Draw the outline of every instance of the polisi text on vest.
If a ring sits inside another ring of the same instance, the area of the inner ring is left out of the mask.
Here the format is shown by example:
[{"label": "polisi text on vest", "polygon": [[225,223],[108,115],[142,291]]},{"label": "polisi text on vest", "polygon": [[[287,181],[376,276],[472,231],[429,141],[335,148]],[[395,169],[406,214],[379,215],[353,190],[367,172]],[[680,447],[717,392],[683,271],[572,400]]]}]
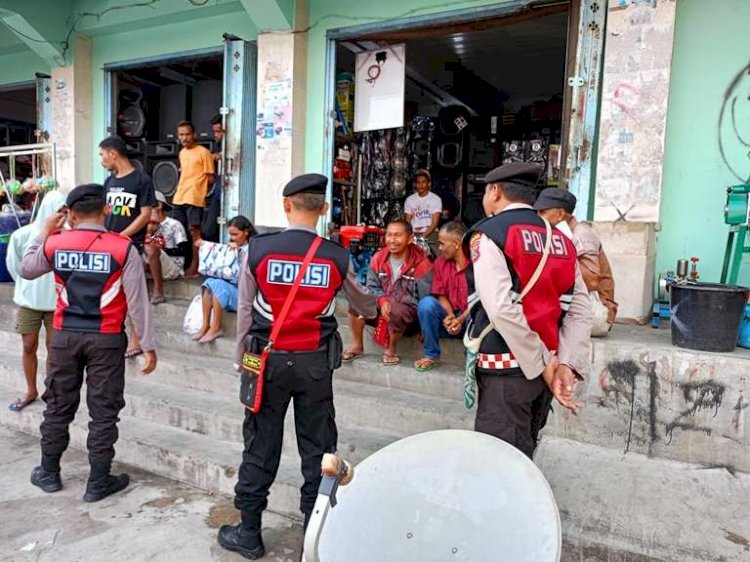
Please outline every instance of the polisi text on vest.
[{"label": "polisi text on vest", "polygon": [[63,271],[75,271],[97,273],[110,272],[111,257],[108,253],[84,252],[68,250],[56,250],[54,257],[54,266],[56,270]]}]

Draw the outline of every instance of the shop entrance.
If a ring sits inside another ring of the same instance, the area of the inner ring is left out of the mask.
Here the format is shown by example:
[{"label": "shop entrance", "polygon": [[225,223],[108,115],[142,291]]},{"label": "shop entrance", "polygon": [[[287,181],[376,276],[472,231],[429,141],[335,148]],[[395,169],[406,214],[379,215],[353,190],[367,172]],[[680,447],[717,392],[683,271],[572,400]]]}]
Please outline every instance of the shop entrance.
[{"label": "shop entrance", "polygon": [[[105,66],[106,130],[108,135],[120,135],[126,142],[129,157],[136,167],[150,174],[156,188],[169,198],[173,197],[179,178],[177,124],[186,119],[194,124],[198,142],[213,152],[223,152],[218,171],[222,178],[222,217],[218,220],[223,223],[227,217],[242,214],[254,220],[254,164],[251,158],[244,162],[239,156],[243,153],[255,154],[254,139],[256,44],[226,35],[223,48]],[[215,118],[221,119],[226,133],[221,147],[214,139],[211,122]]]},{"label": "shop entrance", "polygon": [[128,148],[128,155],[135,166],[151,175],[156,189],[170,197],[174,194],[179,178],[178,165],[179,145],[176,134],[178,123],[184,120],[192,121],[195,127],[198,142],[213,152],[221,149],[214,142],[211,125],[212,118],[220,113],[222,96],[223,61],[220,53],[196,57],[156,61],[142,65],[121,68],[112,72],[112,105],[114,116],[110,131],[125,140]]},{"label": "shop entrance", "polygon": [[[37,105],[36,84],[32,81],[7,86],[0,88],[0,146],[28,145],[36,142],[37,116]],[[14,160],[15,168],[13,177],[25,178],[32,176],[31,157],[20,157]],[[0,163],[0,170],[6,179],[11,177],[11,171],[8,167],[8,161],[4,159]]]},{"label": "shop entrance", "polygon": [[[484,175],[494,167],[513,161],[536,162],[544,168],[537,189],[552,186],[572,187],[575,177],[590,166],[590,149],[584,155],[580,149],[585,126],[593,131],[596,113],[598,72],[603,24],[602,13],[582,0],[567,2],[543,3],[533,9],[523,6],[494,17],[464,20],[445,17],[438,22],[425,21],[421,27],[404,23],[382,30],[337,30],[329,34],[335,55],[335,73],[330,73],[330,88],[336,134],[329,144],[333,180],[331,227],[358,224],[381,227],[404,212],[404,199],[413,192],[412,181],[418,169],[429,169],[434,192],[444,201],[442,221],[459,220],[470,226],[482,217],[481,199]],[[380,69],[399,56],[401,45],[404,53],[403,126],[356,132],[355,86],[359,54],[373,52]]]}]

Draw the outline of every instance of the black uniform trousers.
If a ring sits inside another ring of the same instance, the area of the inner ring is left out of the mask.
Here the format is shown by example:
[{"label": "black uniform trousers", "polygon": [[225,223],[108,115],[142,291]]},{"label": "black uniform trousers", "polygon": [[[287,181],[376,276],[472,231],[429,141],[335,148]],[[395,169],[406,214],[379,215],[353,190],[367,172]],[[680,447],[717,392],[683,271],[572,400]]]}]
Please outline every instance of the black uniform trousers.
[{"label": "black uniform trousers", "polygon": [[52,336],[48,370],[43,397],[46,405],[41,426],[41,447],[43,455],[59,458],[69,444],[69,425],[73,420],[78,409],[85,371],[86,377],[86,398],[90,418],[87,445],[91,465],[111,463],[115,454],[114,445],[118,438],[118,414],[125,405],[124,394],[125,351],[127,346],[127,336],[123,334],[86,333],[55,330]]},{"label": "black uniform trousers", "polygon": [[529,381],[523,374],[514,375],[488,374],[477,370],[478,404],[474,430],[500,438],[514,446],[531,458],[536,447],[539,433],[546,423],[551,406],[553,396],[541,376]]},{"label": "black uniform trousers", "polygon": [[243,426],[244,450],[235,491],[235,507],[243,513],[243,521],[254,521],[266,507],[269,490],[277,474],[281,455],[285,416],[289,403],[293,401],[296,434],[304,483],[301,488],[300,510],[307,514],[313,509],[321,479],[321,461],[324,453],[336,451],[338,437],[333,403],[332,372],[326,351],[313,352],[275,353],[270,354],[266,365],[264,394],[262,408],[258,414],[253,414],[247,409]]}]

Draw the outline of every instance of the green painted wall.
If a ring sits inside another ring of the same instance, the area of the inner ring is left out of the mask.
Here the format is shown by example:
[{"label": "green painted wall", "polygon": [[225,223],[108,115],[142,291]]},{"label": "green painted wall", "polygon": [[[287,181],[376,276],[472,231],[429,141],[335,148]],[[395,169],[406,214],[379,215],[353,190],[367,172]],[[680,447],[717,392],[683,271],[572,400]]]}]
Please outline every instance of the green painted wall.
[{"label": "green painted wall", "polygon": [[325,111],[326,33],[330,29],[361,25],[380,21],[397,20],[455,10],[467,9],[491,5],[498,5],[511,1],[505,0],[490,2],[483,0],[457,0],[453,2],[446,2],[438,0],[384,0],[368,3],[354,3],[349,0],[309,0],[308,70],[306,122],[305,164],[308,171],[325,171],[323,159],[325,139]]},{"label": "green painted wall", "polygon": [[35,79],[35,72],[45,73],[50,74],[50,67],[45,61],[30,50],[26,50],[21,52],[0,56],[0,68],[2,71],[0,74],[0,85],[31,81]]},{"label": "green painted wall", "polygon": [[[105,135],[104,120],[104,75],[103,66],[106,64],[163,55],[176,54],[188,51],[213,47],[221,48],[223,44],[222,33],[230,33],[248,40],[255,40],[257,36],[257,28],[244,10],[190,21],[171,22],[167,25],[140,30],[94,37],[92,61],[93,71],[93,126],[94,148]],[[99,164],[98,155],[94,156],[93,180],[103,181],[104,173]]]},{"label": "green painted wall", "polygon": [[[678,0],[675,33],[664,161],[664,169],[660,219],[662,224],[657,247],[657,271],[675,268],[676,259],[697,256],[701,260],[699,270],[704,281],[715,281],[719,279],[728,229],[722,220],[727,186],[740,183],[722,157],[719,140],[720,127],[726,132],[725,154],[727,159],[742,177],[750,178],[750,157],[748,149],[731,129],[731,122],[720,123],[720,115],[727,91],[735,78],[750,62],[750,36],[747,32],[747,24],[750,20],[750,3],[746,0],[723,0],[719,2],[708,2],[704,0]],[[737,129],[747,143],[750,138],[750,74],[746,72],[738,85],[735,112]],[[750,269],[746,261],[739,281],[750,286]]]}]

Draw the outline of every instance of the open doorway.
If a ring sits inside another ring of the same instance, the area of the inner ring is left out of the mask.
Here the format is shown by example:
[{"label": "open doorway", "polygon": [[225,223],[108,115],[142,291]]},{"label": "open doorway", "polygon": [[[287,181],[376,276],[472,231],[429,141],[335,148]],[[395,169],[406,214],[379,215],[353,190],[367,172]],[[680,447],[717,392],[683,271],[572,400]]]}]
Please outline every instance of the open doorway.
[{"label": "open doorway", "polygon": [[111,72],[111,105],[114,117],[110,128],[111,132],[125,139],[130,159],[137,168],[151,175],[156,189],[169,198],[174,194],[179,178],[178,155],[180,148],[176,135],[177,124],[185,119],[194,123],[198,143],[213,152],[221,149],[215,145],[210,121],[221,112],[223,89],[223,55],[218,53],[198,56],[157,60],[135,65],[119,67]]},{"label": "open doorway", "polygon": [[[370,34],[337,40],[335,81],[337,125],[333,156],[332,226],[363,225],[382,228],[391,219],[403,214],[405,198],[413,192],[412,182],[417,170],[427,169],[432,177],[432,189],[443,201],[442,222],[459,219],[470,226],[482,217],[481,199],[484,175],[492,168],[515,160],[539,163],[544,171],[537,188],[560,184],[561,155],[566,147],[566,90],[570,51],[575,52],[575,45],[570,45],[571,5],[559,3],[541,10],[501,17]],[[388,50],[395,45],[405,45],[404,121],[400,128],[353,132],[356,64],[357,53]]]},{"label": "open doorway", "polygon": [[[36,86],[34,82],[15,84],[0,88],[0,146],[10,146],[31,144],[36,142],[35,132],[37,128],[37,105]],[[32,175],[31,157],[21,157],[15,159],[15,177],[26,178]],[[3,159],[1,163],[3,177],[7,179],[11,176],[7,161]]]}]

